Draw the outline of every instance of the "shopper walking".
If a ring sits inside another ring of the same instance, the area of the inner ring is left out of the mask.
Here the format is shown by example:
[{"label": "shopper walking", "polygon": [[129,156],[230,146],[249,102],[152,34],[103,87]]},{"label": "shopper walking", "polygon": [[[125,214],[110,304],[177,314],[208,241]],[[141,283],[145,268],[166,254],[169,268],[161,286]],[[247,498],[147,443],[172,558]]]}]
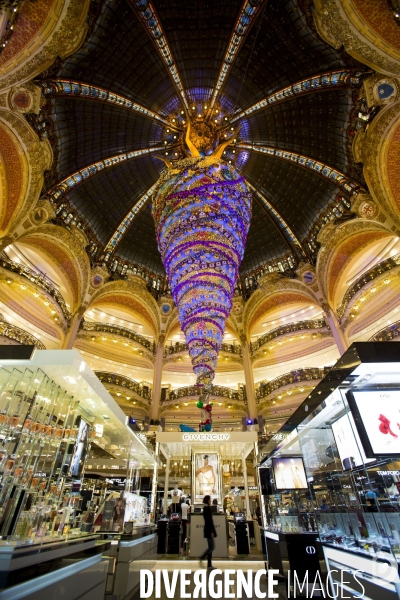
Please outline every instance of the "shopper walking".
[{"label": "shopper walking", "polygon": [[208,495],[206,495],[203,500],[204,505],[203,507],[204,529],[204,536],[207,540],[208,547],[200,559],[200,563],[207,555],[207,566],[210,570],[214,568],[212,565],[212,553],[215,547],[215,543],[214,540],[216,536],[216,531],[214,526],[212,513],[210,504],[211,502],[211,497]]}]

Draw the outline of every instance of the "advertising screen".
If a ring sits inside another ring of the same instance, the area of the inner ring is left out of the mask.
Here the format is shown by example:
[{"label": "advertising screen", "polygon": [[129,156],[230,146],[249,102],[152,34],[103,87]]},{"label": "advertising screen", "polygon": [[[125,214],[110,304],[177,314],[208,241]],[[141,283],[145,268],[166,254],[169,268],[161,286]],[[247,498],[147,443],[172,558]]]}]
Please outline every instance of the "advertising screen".
[{"label": "advertising screen", "polygon": [[366,463],[373,461],[373,459],[367,459],[365,455],[361,441],[357,431],[355,423],[352,414],[350,413],[344,415],[332,424],[332,429],[341,461],[344,470],[347,470],[364,465]]},{"label": "advertising screen", "polygon": [[400,455],[400,390],[369,390],[348,392],[347,395],[366,455],[368,458],[383,456]]},{"label": "advertising screen", "polygon": [[71,461],[69,470],[69,474],[71,477],[80,478],[82,473],[87,451],[87,449],[89,442],[90,427],[89,423],[82,418],[80,418],[80,421],[77,438],[75,444]]},{"label": "advertising screen", "polygon": [[274,486],[277,491],[286,490],[295,490],[308,489],[307,480],[303,460],[301,457],[284,457],[280,458],[272,458],[272,463],[274,474]]}]

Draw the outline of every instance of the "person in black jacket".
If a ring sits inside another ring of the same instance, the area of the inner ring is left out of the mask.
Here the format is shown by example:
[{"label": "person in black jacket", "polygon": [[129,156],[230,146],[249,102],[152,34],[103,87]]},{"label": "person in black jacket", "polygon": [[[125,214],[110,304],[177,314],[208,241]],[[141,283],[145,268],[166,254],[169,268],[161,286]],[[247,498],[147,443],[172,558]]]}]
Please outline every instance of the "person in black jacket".
[{"label": "person in black jacket", "polygon": [[207,556],[208,561],[207,564],[208,569],[213,569],[212,562],[212,553],[215,547],[214,539],[216,536],[216,532],[215,527],[213,521],[212,513],[210,503],[212,498],[208,495],[206,495],[203,500],[204,505],[203,509],[204,525],[204,536],[207,540],[208,548],[200,558],[200,562]]}]

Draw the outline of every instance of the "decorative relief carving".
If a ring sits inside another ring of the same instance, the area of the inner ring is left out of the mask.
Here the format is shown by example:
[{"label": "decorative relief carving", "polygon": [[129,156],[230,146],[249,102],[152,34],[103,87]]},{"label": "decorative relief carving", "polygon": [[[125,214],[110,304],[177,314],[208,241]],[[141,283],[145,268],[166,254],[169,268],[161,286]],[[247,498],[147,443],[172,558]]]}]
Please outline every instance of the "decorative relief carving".
[{"label": "decorative relief carving", "polygon": [[[53,29],[38,51],[30,52],[27,60],[20,62],[18,67],[9,72],[6,65],[2,69],[3,75],[0,79],[0,88],[4,89],[16,85],[21,82],[31,79],[42,71],[49,67],[59,55],[62,58],[71,54],[79,47],[82,42],[87,30],[87,25],[85,21],[90,2],[89,0],[67,0],[64,4],[68,3],[67,11],[59,10],[61,16],[59,21],[56,25],[57,29]],[[10,66],[14,66],[14,61]]]},{"label": "decorative relief carving", "polygon": [[400,107],[400,102],[398,101],[384,108],[374,119],[368,129],[366,137],[362,149],[362,161],[364,164],[364,175],[367,181],[370,192],[376,202],[388,216],[392,219],[394,223],[399,224],[400,208],[400,199],[391,196],[387,178],[387,148],[390,143],[391,131],[395,129],[399,121]]},{"label": "decorative relief carving", "polygon": [[314,13],[314,19],[317,30],[321,37],[338,50],[342,45],[350,55],[376,70],[389,75],[400,76],[400,61],[395,59],[392,55],[387,52],[388,45],[382,42],[382,47],[378,48],[379,39],[375,34],[374,42],[365,37],[364,32],[369,30],[367,25],[357,27],[350,21],[349,12],[344,10],[344,4],[355,18],[357,11],[353,8],[349,7],[350,2],[343,2],[343,0],[315,0],[316,8],[317,9]]}]

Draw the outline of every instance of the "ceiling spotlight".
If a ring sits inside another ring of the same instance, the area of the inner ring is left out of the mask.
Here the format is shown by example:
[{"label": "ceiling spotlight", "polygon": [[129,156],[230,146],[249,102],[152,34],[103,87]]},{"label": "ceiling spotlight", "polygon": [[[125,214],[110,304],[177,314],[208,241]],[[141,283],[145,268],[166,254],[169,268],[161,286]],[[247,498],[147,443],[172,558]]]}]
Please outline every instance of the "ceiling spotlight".
[{"label": "ceiling spotlight", "polygon": [[195,110],[197,108],[194,106],[192,106],[192,110]]},{"label": "ceiling spotlight", "polygon": [[218,109],[216,109],[215,112],[217,115],[219,113]]},{"label": "ceiling spotlight", "polygon": [[206,111],[208,107],[205,105],[204,108]]},{"label": "ceiling spotlight", "polygon": [[172,121],[174,124],[176,120],[174,119],[176,118],[172,119]]},{"label": "ceiling spotlight", "polygon": [[181,112],[182,116],[184,113],[183,109]]}]

